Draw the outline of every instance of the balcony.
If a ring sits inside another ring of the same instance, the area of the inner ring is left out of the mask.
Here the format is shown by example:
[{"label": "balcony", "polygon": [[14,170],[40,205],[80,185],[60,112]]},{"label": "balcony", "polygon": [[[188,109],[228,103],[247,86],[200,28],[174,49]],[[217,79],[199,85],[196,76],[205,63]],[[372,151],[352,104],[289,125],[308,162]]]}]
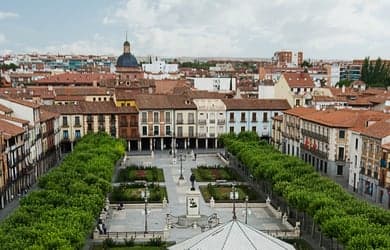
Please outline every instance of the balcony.
[{"label": "balcony", "polygon": [[188,122],[188,124],[194,124],[195,123],[194,119],[189,119]]},{"label": "balcony", "polygon": [[218,119],[217,122],[218,125],[224,125],[225,124],[225,120],[223,119]]},{"label": "balcony", "polygon": [[62,126],[64,128],[68,128],[69,126],[67,122],[65,123],[63,123]]},{"label": "balcony", "polygon": [[147,123],[147,120],[146,119],[142,119],[141,122],[143,124]]},{"label": "balcony", "polygon": [[119,123],[120,127],[127,127],[128,125],[127,121],[122,121]]},{"label": "balcony", "polygon": [[215,137],[215,133],[209,133],[209,137],[214,138]]},{"label": "balcony", "polygon": [[206,124],[206,120],[204,119],[199,119],[198,122],[199,125],[205,125]]},{"label": "balcony", "polygon": [[183,120],[181,119],[179,120],[177,120],[176,124],[183,124]]},{"label": "balcony", "polygon": [[75,122],[74,127],[81,127],[81,125],[78,121],[78,123],[76,123]]},{"label": "balcony", "polygon": [[215,119],[210,119],[209,122],[211,124],[215,124]]},{"label": "balcony", "polygon": [[93,121],[93,117],[89,117],[91,116],[87,117],[87,121],[88,123],[92,123]]},{"label": "balcony", "polygon": [[319,134],[315,132],[310,131],[306,129],[301,129],[302,136],[303,135],[322,141],[325,142],[329,143],[328,142],[329,140],[327,136]]},{"label": "balcony", "polygon": [[206,133],[204,132],[199,132],[198,135],[198,137],[202,137],[202,138],[206,137]]},{"label": "balcony", "polygon": [[335,154],[335,161],[340,162],[346,162],[346,160],[345,155],[339,155]]},{"label": "balcony", "polygon": [[229,122],[230,123],[234,123],[235,122],[234,119],[230,119]]}]

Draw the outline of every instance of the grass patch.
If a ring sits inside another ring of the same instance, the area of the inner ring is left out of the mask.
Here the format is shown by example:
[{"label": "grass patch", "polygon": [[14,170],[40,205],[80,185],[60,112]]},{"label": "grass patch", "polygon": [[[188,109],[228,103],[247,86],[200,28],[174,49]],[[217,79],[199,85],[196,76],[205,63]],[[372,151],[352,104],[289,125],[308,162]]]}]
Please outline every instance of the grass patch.
[{"label": "grass patch", "polygon": [[[209,184],[206,186],[200,186],[200,190],[206,202],[209,202],[212,195],[216,202],[233,202],[230,198],[230,192],[232,191],[232,187],[228,185],[213,185]],[[236,190],[238,191],[238,195],[239,197],[235,200],[240,201],[245,201],[245,198],[247,194],[250,202],[256,201],[259,202],[264,202],[265,200],[257,195],[257,194],[253,189],[248,186],[240,185],[241,186],[236,186]]]},{"label": "grass patch", "polygon": [[233,169],[225,167],[203,166],[199,166],[195,169],[191,169],[192,173],[195,175],[196,181],[201,182],[212,182],[217,180],[238,181],[238,176]]},{"label": "grass patch", "polygon": [[[144,200],[141,196],[141,194],[145,189],[144,184],[124,184],[126,185],[121,185],[117,187],[114,187],[112,192],[110,195],[110,201],[113,203],[121,203],[144,202]],[[165,196],[167,200],[168,199],[166,187],[155,184],[149,184],[148,189],[150,194],[148,200],[150,202],[161,202]]]},{"label": "grass patch", "polygon": [[117,182],[130,182],[137,181],[158,182],[163,182],[165,181],[164,176],[163,169],[158,168],[154,166],[155,167],[145,167],[132,165],[132,166],[127,167],[124,169],[120,169],[119,174],[118,172]]}]

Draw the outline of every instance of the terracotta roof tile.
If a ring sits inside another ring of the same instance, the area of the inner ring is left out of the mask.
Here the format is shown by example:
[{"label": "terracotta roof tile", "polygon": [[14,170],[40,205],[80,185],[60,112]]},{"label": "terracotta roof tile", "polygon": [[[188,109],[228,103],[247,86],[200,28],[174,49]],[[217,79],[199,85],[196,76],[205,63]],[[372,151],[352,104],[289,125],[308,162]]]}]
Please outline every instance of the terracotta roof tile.
[{"label": "terracotta roof tile", "polygon": [[2,132],[5,136],[5,138],[8,138],[16,136],[20,134],[22,134],[26,131],[21,127],[17,126],[9,122],[0,119],[0,132]]},{"label": "terracotta roof tile", "polygon": [[315,86],[310,74],[306,73],[301,73],[303,72],[297,73],[290,72],[288,73],[283,73],[283,76],[288,84],[291,88],[301,87],[310,88],[314,88]]}]

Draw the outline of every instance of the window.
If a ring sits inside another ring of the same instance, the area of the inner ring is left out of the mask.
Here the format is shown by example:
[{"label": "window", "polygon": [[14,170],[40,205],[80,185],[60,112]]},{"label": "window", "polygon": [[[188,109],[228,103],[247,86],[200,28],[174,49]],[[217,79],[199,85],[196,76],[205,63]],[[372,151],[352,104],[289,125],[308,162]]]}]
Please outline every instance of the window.
[{"label": "window", "polygon": [[339,147],[338,150],[338,158],[336,159],[343,161],[344,159],[344,147]]},{"label": "window", "polygon": [[355,143],[355,148],[357,151],[358,147],[358,138],[356,138]]},{"label": "window", "polygon": [[234,127],[232,125],[229,129],[230,133],[234,133]]},{"label": "window", "polygon": [[80,118],[81,117],[77,116],[75,118],[75,126],[80,126]]},{"label": "window", "polygon": [[241,112],[241,122],[245,122],[245,113],[243,112]]},{"label": "window", "polygon": [[92,124],[90,123],[88,123],[87,128],[87,132],[92,132],[93,130]]},{"label": "window", "polygon": [[153,112],[153,119],[154,123],[159,123],[159,112]]},{"label": "window", "polygon": [[68,120],[66,116],[64,116],[63,119],[63,126],[68,126]]},{"label": "window", "polygon": [[194,137],[194,127],[193,126],[189,126],[189,137]]},{"label": "window", "polygon": [[343,175],[343,165],[337,165],[337,175]]},{"label": "window", "polygon": [[64,130],[63,133],[63,139],[69,139],[69,135],[68,130]]},{"label": "window", "polygon": [[256,120],[256,114],[254,111],[252,114],[252,122],[256,122],[257,118]]},{"label": "window", "polygon": [[170,126],[166,126],[166,135],[171,135],[171,127]]},{"label": "window", "polygon": [[154,136],[158,136],[159,134],[159,126],[154,126],[153,132]]},{"label": "window", "polygon": [[177,124],[183,124],[183,114],[181,113],[177,113]]},{"label": "window", "polygon": [[76,139],[77,139],[81,138],[81,134],[80,130],[75,130],[75,135]]},{"label": "window", "polygon": [[274,116],[278,116],[278,112],[276,112],[275,111]]},{"label": "window", "polygon": [[295,100],[295,105],[298,106],[300,106],[300,100],[298,99]]},{"label": "window", "polygon": [[264,112],[263,115],[263,122],[268,122],[268,113]]},{"label": "window", "polygon": [[147,112],[142,112],[141,115],[141,121],[142,123],[146,123],[147,121]]},{"label": "window", "polygon": [[345,130],[339,130],[339,137],[340,139],[344,139],[345,137]]},{"label": "window", "polygon": [[252,132],[256,132],[256,126],[252,126]]},{"label": "window", "polygon": [[169,112],[165,112],[165,123],[171,123],[171,113]]},{"label": "window", "polygon": [[245,132],[245,126],[242,126],[241,128],[241,132]]},{"label": "window", "polygon": [[104,123],[104,116],[103,115],[99,115],[98,118],[98,122],[102,123],[103,121]]},{"label": "window", "polygon": [[177,133],[178,131],[177,136],[179,137],[183,137],[183,128],[180,126],[177,127]]},{"label": "window", "polygon": [[147,126],[142,126],[142,134],[143,136],[147,136]]},{"label": "window", "polygon": [[234,120],[234,113],[232,112],[230,112],[229,117],[230,117],[230,121],[233,122]]},{"label": "window", "polygon": [[188,116],[188,123],[190,124],[194,124],[194,113],[189,113]]}]

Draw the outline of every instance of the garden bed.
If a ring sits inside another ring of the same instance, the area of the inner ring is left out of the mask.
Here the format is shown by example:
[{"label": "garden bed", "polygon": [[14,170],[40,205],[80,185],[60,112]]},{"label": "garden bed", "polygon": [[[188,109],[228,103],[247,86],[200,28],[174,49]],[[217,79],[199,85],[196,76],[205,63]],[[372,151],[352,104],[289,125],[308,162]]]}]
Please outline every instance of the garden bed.
[{"label": "garden bed", "polygon": [[[127,184],[114,187],[113,186],[113,190],[110,195],[110,203],[140,203],[144,202],[144,198],[141,197],[142,192],[145,191],[145,186],[142,184]],[[164,197],[168,200],[167,192],[166,187],[155,184],[148,185],[148,190],[150,194],[147,202],[154,203],[158,203],[162,202]]]},{"label": "garden bed", "polygon": [[132,165],[130,166],[129,166],[124,169],[120,169],[120,170],[117,177],[117,182],[130,182],[137,181],[158,182],[165,182],[163,170],[159,168],[155,167],[144,167],[140,166]]},{"label": "garden bed", "polygon": [[240,180],[238,176],[235,171],[231,168],[219,166],[198,166],[197,168],[191,169],[192,172],[195,176],[197,182],[213,182],[217,180],[235,181],[239,181]]},{"label": "garden bed", "polygon": [[[209,202],[212,195],[215,201],[216,202],[225,203],[229,203],[233,201],[230,198],[230,192],[232,192],[232,187],[228,185],[215,185],[209,184],[206,186],[200,186],[200,190],[205,201]],[[243,185],[239,185],[235,187],[239,197],[235,199],[237,202],[241,202],[245,201],[245,197],[248,195],[249,202],[266,202],[263,198],[258,196],[257,194],[251,187]]]}]

